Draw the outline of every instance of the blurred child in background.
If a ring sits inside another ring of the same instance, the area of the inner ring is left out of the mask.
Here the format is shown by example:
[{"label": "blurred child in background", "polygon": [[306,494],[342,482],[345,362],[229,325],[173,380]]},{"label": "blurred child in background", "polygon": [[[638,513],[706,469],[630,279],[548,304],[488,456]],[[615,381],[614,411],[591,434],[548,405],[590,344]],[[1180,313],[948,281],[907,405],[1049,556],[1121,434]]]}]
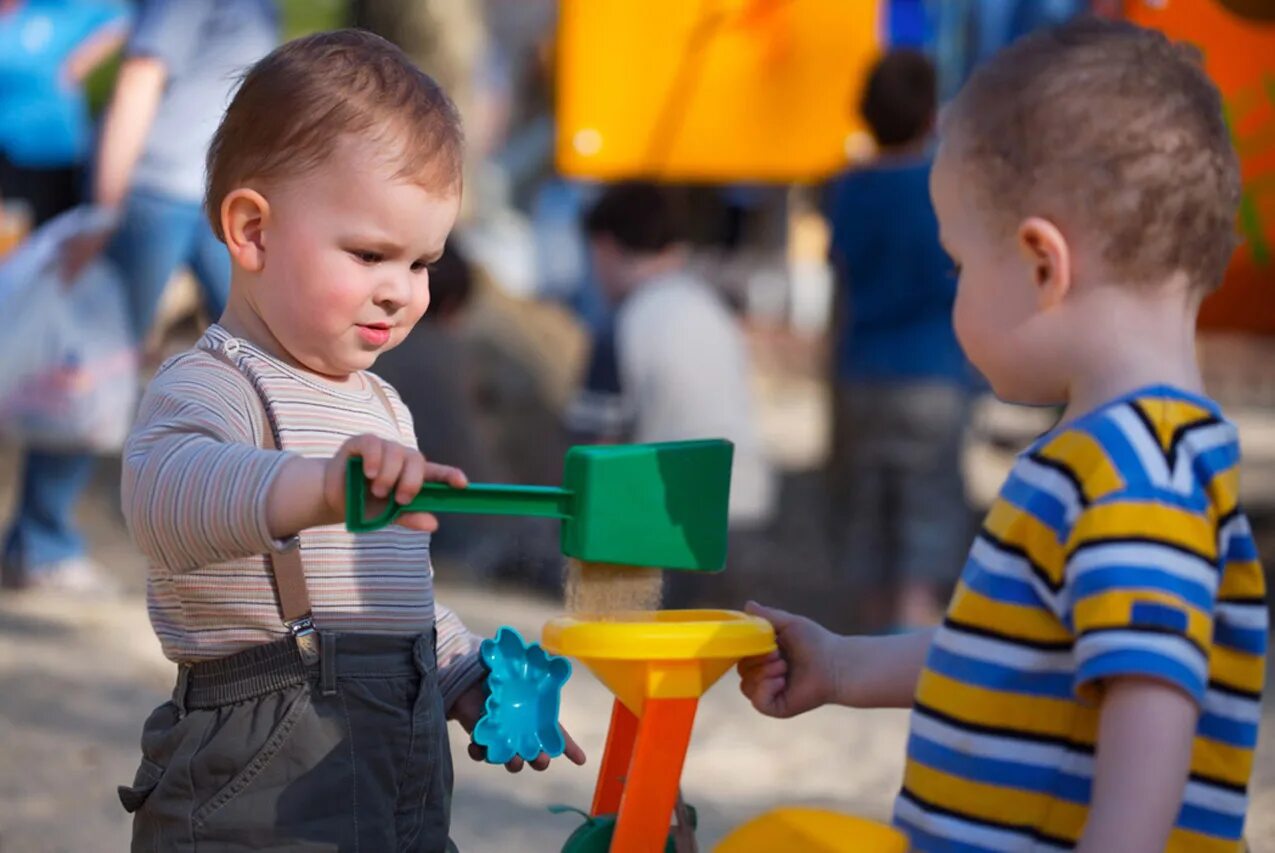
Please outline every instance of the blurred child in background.
[{"label": "blurred child in background", "polygon": [[[623,183],[608,188],[588,213],[585,224],[597,277],[607,297],[616,305],[613,326],[597,337],[582,390],[568,412],[568,425],[578,440],[602,442],[657,442],[720,437],[734,442],[730,508],[732,559],[743,558],[748,547],[740,538],[760,532],[771,520],[775,506],[775,478],[761,442],[757,413],[749,383],[749,358],[742,332],[718,293],[687,267],[687,250],[677,199],[668,188],[646,183]],[[674,572],[669,581],[670,606],[686,606],[695,600],[698,579],[684,578],[694,573]]]},{"label": "blurred child in background", "polygon": [[834,453],[830,464],[842,564],[852,586],[853,598],[866,611],[883,590],[893,592],[893,627],[916,627],[935,624],[967,537],[967,515],[960,465],[960,450],[967,417],[967,366],[951,326],[955,284],[952,264],[939,243],[938,227],[928,190],[936,109],[936,71],[922,54],[901,49],[885,56],[869,75],[860,107],[881,151],[874,161],[834,179],[828,196],[832,258],[841,289],[834,337],[835,371]]}]

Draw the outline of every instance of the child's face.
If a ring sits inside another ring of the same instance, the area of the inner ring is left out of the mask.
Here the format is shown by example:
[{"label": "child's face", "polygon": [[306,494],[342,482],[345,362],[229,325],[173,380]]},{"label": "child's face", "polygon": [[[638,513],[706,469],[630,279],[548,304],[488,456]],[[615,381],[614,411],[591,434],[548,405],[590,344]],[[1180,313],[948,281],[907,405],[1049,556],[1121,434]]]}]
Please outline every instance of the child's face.
[{"label": "child's face", "polygon": [[324,165],[268,191],[270,210],[263,229],[265,263],[252,289],[256,309],[278,343],[296,362],[316,373],[341,378],[371,366],[379,354],[398,345],[429,307],[429,264],[440,257],[459,210],[459,192],[435,192],[395,175],[396,165],[379,144],[347,135],[339,140]]},{"label": "child's face", "polygon": [[974,178],[947,145],[940,148],[931,177],[931,192],[945,248],[960,271],[953,318],[956,334],[966,355],[1002,399],[1027,404],[1057,403],[1065,394],[1065,381],[1053,342],[1058,332],[1047,311],[1042,311],[1031,264],[1024,259],[1013,232],[1002,233],[991,225],[986,214],[967,201]]}]

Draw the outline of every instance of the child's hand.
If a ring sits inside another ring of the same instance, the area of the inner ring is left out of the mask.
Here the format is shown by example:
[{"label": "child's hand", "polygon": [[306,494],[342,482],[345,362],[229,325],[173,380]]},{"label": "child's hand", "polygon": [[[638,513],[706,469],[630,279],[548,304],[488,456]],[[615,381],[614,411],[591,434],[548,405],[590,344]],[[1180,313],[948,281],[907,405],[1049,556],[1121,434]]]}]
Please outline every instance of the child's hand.
[{"label": "child's hand", "polygon": [[[324,498],[338,520],[345,518],[345,482],[348,459],[353,456],[361,457],[372,496],[383,501],[392,498],[402,505],[416,497],[425,482],[441,482],[460,489],[469,485],[465,474],[457,468],[431,463],[418,450],[369,434],[363,434],[347,440],[334,457],[327,461],[324,473]],[[396,524],[431,533],[438,528],[438,521],[431,513],[405,513],[396,518]]]},{"label": "child's hand", "polygon": [[[481,680],[459,696],[453,705],[451,712],[451,717],[461,723],[465,730],[472,733],[474,727],[485,712],[486,691]],[[565,740],[565,749],[563,755],[575,765],[584,765],[586,758],[585,753],[564,728],[562,732]],[[481,762],[486,760],[486,748],[472,742],[468,746],[468,753],[472,760]],[[547,754],[542,753],[529,765],[539,772],[547,769],[551,761]],[[504,765],[510,773],[520,772],[526,763],[520,756],[516,756]]]},{"label": "child's hand", "polygon": [[746,607],[748,613],[764,618],[774,626],[779,649],[767,655],[744,659],[737,665],[741,680],[740,689],[758,711],[766,715],[779,718],[792,717],[837,700],[838,636],[809,619],[749,602]]}]

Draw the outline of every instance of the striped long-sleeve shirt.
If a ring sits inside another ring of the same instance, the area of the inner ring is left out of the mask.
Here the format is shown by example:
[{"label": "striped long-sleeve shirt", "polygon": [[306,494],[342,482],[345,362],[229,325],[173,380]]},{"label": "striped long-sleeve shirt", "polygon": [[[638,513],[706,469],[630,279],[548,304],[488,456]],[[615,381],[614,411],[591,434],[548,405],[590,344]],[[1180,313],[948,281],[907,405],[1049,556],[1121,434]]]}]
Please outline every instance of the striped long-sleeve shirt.
[{"label": "striped long-sleeve shirt", "polygon": [[1088,815],[1103,680],[1125,676],[1154,678],[1179,688],[1200,706],[1189,776],[1168,851],[1238,851],[1242,834],[1260,714],[1268,627],[1263,574],[1246,517],[1238,506],[1239,449],[1235,430],[1210,400],[1158,386],[1115,401],[1046,436],[1019,458],[977,537],[944,624],[937,632],[915,695],[904,785],[896,804],[895,821],[923,851],[1013,851],[1070,849],[1081,835]]},{"label": "striped long-sleeve shirt", "polygon": [[[266,522],[266,495],[274,478],[290,456],[331,457],[350,436],[370,432],[414,447],[412,417],[392,388],[370,373],[356,374],[356,385],[341,389],[303,373],[213,325],[193,349],[166,362],[146,392],[123,458],[123,511],[132,537],[149,560],[148,603],[150,618],[166,656],[179,663],[213,659],[286,636],[266,554],[294,544],[271,539]],[[482,675],[475,638],[452,612],[434,602],[428,535],[398,526],[355,536],[338,524],[301,531],[299,541],[316,627],[325,631],[419,634],[437,627],[440,684],[447,704]],[[267,428],[253,382],[268,400],[277,426],[280,451],[262,450],[261,437]],[[371,385],[379,381],[393,408],[393,419]],[[206,350],[219,349],[242,367],[240,371]]]}]

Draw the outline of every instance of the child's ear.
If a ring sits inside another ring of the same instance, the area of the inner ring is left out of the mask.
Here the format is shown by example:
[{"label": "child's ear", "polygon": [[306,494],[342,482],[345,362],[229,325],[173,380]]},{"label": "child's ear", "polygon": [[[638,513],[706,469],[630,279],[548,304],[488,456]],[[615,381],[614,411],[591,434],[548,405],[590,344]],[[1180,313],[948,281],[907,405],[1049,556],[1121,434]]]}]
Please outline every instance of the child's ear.
[{"label": "child's ear", "polygon": [[1072,261],[1069,245],[1060,230],[1049,220],[1039,217],[1030,217],[1020,224],[1017,235],[1020,251],[1025,262],[1029,265],[1033,281],[1036,286],[1039,303],[1042,309],[1054,307],[1066,297],[1072,284]]},{"label": "child's ear", "polygon": [[265,266],[265,232],[270,216],[269,202],[256,190],[241,187],[230,192],[222,201],[220,213],[223,234],[233,262],[247,272],[260,272]]}]

